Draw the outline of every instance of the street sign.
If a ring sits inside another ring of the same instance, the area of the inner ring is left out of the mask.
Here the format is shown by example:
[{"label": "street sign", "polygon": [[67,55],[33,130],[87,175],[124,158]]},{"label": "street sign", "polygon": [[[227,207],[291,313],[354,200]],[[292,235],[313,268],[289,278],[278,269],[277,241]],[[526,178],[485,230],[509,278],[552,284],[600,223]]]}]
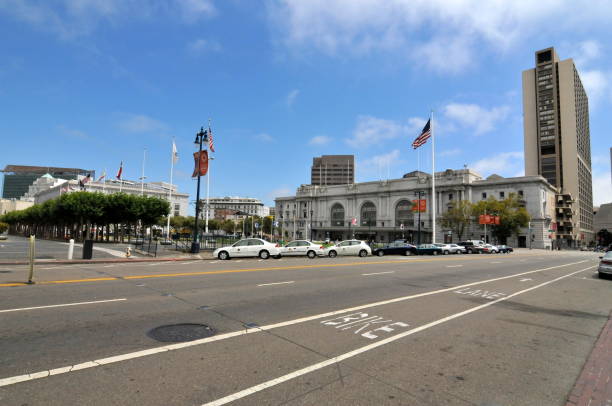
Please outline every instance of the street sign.
[{"label": "street sign", "polygon": [[400,225],[400,230],[403,230],[404,229],[404,225],[402,222]]},{"label": "street sign", "polygon": [[259,228],[259,223],[255,222],[257,223],[254,223],[254,227],[257,228]]},{"label": "street sign", "polygon": [[277,221],[275,221],[274,224],[275,227],[278,227],[279,226],[279,222]]}]

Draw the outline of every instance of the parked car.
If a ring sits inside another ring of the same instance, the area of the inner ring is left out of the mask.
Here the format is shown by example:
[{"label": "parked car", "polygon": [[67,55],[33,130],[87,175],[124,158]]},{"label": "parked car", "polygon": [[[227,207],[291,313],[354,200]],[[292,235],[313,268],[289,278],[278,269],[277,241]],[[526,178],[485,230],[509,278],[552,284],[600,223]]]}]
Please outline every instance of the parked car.
[{"label": "parked car", "polygon": [[417,247],[417,251],[418,255],[438,255],[443,253],[443,249],[433,244],[422,244],[418,246]]},{"label": "parked car", "polygon": [[8,237],[5,235],[0,235],[0,240],[7,240]]},{"label": "parked car", "polygon": [[274,244],[262,239],[256,238],[247,238],[239,241],[229,246],[222,247],[214,250],[213,255],[221,260],[224,260],[236,257],[259,257],[262,259],[268,259],[270,256],[280,258],[280,248],[278,244]]},{"label": "parked car", "polygon": [[447,244],[437,243],[435,245],[441,248],[443,252],[441,252],[445,255],[452,254],[461,254],[466,252],[466,251],[465,247],[455,244]]},{"label": "parked car", "polygon": [[489,244],[484,244],[486,245],[482,246],[481,251],[483,253],[492,254],[496,254],[500,253],[500,251],[497,247],[497,246]]},{"label": "parked car", "polygon": [[324,255],[331,257],[335,257],[339,255],[357,255],[361,257],[364,257],[373,253],[370,247],[365,241],[355,240],[345,240],[324,249]]},{"label": "parked car", "polygon": [[474,241],[465,241],[463,242],[459,242],[458,245],[465,247],[466,251],[467,254],[471,254],[473,253],[477,254],[481,253],[483,244],[475,244]]},{"label": "parked car", "polygon": [[373,251],[373,255],[381,256],[388,255],[404,255],[408,256],[413,255],[417,255],[417,248],[413,245],[400,240],[399,241],[395,241]]},{"label": "parked car", "polygon": [[285,246],[280,247],[280,256],[306,256],[311,259],[324,255],[324,248],[322,245],[313,243],[313,242],[305,240],[296,240],[286,244]]},{"label": "parked car", "polygon": [[513,247],[512,247],[505,245],[498,245],[497,247],[500,253],[508,253],[513,252]]},{"label": "parked car", "polygon": [[598,275],[601,279],[608,275],[612,274],[612,251],[608,251],[605,255],[599,257],[600,261],[598,269]]}]

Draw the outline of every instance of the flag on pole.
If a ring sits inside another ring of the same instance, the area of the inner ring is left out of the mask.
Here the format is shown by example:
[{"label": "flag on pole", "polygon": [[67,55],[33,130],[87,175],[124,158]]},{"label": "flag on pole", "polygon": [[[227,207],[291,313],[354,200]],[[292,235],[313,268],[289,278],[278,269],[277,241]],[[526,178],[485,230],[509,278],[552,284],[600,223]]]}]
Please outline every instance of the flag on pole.
[{"label": "flag on pole", "polygon": [[205,176],[208,171],[208,152],[205,150],[201,152],[194,152],[194,169],[192,177],[197,177],[198,175]]},{"label": "flag on pole", "polygon": [[86,177],[82,177],[79,181],[79,184],[81,188],[84,188],[86,183],[88,183],[91,179],[91,174],[88,173]]},{"label": "flag on pole", "polygon": [[178,153],[176,145],[173,139],[172,146],[172,161],[175,165],[178,161],[179,157],[178,158]]},{"label": "flag on pole", "polygon": [[123,167],[123,162],[121,161],[119,170],[118,171],[116,177],[117,179],[121,180],[122,173]]},{"label": "flag on pole", "polygon": [[97,180],[97,182],[99,182],[105,178],[106,176],[106,170],[104,170],[102,174]]},{"label": "flag on pole", "polygon": [[412,145],[413,149],[415,149],[425,144],[427,140],[431,137],[431,119],[429,119],[426,124],[421,133],[413,142]]},{"label": "flag on pole", "polygon": [[212,130],[209,126],[208,131],[209,148],[211,152],[215,152],[213,138]]}]

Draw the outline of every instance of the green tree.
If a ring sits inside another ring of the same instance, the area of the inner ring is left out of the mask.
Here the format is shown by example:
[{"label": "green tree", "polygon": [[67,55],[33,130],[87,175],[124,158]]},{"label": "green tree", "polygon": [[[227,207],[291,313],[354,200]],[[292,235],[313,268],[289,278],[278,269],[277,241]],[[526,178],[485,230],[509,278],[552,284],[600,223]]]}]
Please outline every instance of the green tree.
[{"label": "green tree", "polygon": [[470,224],[472,220],[472,214],[473,206],[468,200],[462,200],[460,201],[455,201],[451,202],[451,207],[442,215],[441,222],[442,226],[451,230],[456,235],[459,240],[462,240],[465,230]]},{"label": "green tree", "polygon": [[9,228],[9,224],[4,222],[0,222],[0,233],[5,233]]},{"label": "green tree", "polygon": [[519,232],[520,228],[527,227],[531,217],[525,208],[516,194],[511,193],[505,200],[497,200],[492,197],[486,200],[480,201],[473,206],[473,215],[477,217],[482,214],[488,214],[500,217],[500,225],[490,225],[492,235],[499,241],[503,242],[510,236]]}]

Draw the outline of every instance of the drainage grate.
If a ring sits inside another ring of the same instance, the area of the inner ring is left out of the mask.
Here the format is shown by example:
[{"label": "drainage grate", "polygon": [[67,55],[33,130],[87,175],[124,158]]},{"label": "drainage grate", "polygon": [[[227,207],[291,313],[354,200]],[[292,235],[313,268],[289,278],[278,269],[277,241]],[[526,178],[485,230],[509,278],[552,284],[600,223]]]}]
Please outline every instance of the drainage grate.
[{"label": "drainage grate", "polygon": [[208,337],[212,336],[217,332],[209,326],[203,324],[187,323],[182,324],[166,325],[157,327],[151,330],[147,334],[149,337],[161,342],[185,342]]}]

